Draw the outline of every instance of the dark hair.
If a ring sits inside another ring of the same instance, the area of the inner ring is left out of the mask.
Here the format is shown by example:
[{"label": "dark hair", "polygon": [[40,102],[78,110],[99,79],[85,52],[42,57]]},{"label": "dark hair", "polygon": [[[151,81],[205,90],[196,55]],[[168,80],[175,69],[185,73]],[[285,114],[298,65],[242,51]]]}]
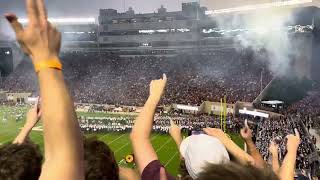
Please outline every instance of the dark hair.
[{"label": "dark hair", "polygon": [[7,179],[14,180],[38,180],[41,174],[42,160],[43,158],[39,146],[34,144],[30,142],[28,142],[21,144],[7,144],[0,147],[0,179],[3,180]]},{"label": "dark hair", "polygon": [[256,168],[252,166],[245,166],[234,163],[229,163],[225,164],[219,164],[221,165],[213,164],[209,164],[205,167],[204,171],[199,174],[198,180],[222,180],[220,179],[227,180],[277,180],[279,179],[273,171],[268,167],[265,168],[261,170]]},{"label": "dark hair", "polygon": [[119,178],[119,168],[114,155],[113,151],[103,142],[96,139],[96,137],[92,137],[88,139],[84,139],[84,145],[85,157],[84,155],[85,163],[85,179],[88,180],[118,180]]}]

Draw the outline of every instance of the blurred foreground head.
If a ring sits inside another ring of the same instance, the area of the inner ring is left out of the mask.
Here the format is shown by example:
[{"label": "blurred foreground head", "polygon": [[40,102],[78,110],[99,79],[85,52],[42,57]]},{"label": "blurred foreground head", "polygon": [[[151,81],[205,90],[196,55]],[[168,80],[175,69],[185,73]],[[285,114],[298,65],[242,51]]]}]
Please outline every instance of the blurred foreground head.
[{"label": "blurred foreground head", "polygon": [[97,140],[95,137],[87,139],[84,139],[84,147],[85,157],[84,155],[85,163],[85,179],[88,180],[118,180],[119,178],[119,168],[113,152],[104,142]]},{"label": "blurred foreground head", "polygon": [[209,136],[204,134],[198,135],[192,135],[183,140],[180,146],[180,152],[183,157],[185,161],[186,168],[189,174],[193,179],[197,179],[200,172],[202,172],[204,167],[209,163],[216,164],[221,164],[228,163],[230,160],[228,153],[225,147],[217,138]]},{"label": "blurred foreground head", "polygon": [[0,179],[3,180],[38,180],[41,172],[42,162],[42,155],[40,150],[38,146],[30,142],[28,142],[21,144],[7,144],[0,147]]},{"label": "blurred foreground head", "polygon": [[278,178],[270,168],[260,169],[258,169],[252,166],[246,166],[230,162],[231,163],[217,165],[219,164],[208,164],[198,176],[198,180],[278,180]]}]

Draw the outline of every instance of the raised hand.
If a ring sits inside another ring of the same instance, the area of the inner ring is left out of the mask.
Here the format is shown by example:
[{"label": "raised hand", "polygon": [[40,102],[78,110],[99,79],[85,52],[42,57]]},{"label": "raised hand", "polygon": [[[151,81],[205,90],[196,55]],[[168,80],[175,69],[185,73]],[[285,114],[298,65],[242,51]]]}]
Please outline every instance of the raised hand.
[{"label": "raised hand", "polygon": [[221,141],[226,140],[224,139],[228,139],[227,135],[220,129],[216,128],[204,128],[203,130],[207,135],[215,137]]},{"label": "raised hand", "polygon": [[271,141],[269,148],[270,153],[273,155],[277,155],[278,153],[278,149],[279,145],[273,141]]},{"label": "raised hand", "polygon": [[170,124],[171,124],[169,131],[170,136],[172,137],[178,147],[179,148],[182,141],[181,130],[181,128],[172,121],[174,120],[170,120]]},{"label": "raised hand", "polygon": [[297,151],[298,147],[300,143],[300,137],[299,133],[297,129],[294,129],[295,133],[295,135],[293,135],[291,134],[286,137],[288,141],[287,142],[287,150],[290,151]]},{"label": "raised hand", "polygon": [[8,20],[16,34],[17,41],[19,42],[23,51],[27,54],[31,56],[33,63],[44,60],[48,60],[57,59],[60,49],[61,39],[61,35],[47,20],[47,12],[43,0],[27,0],[26,2],[28,18],[28,26],[25,28],[19,23],[16,15],[11,13],[5,14],[6,19]]},{"label": "raised hand", "polygon": [[15,144],[21,144],[25,142],[29,135],[29,134],[34,126],[36,125],[39,120],[41,115],[41,111],[38,112],[38,105],[37,105],[32,108],[31,108],[27,114],[27,118],[24,126],[19,133],[12,143]]},{"label": "raised hand", "polygon": [[42,110],[38,111],[38,105],[36,105],[32,108],[31,108],[27,114],[26,122],[24,127],[27,128],[32,129],[37,123],[40,119],[41,115],[41,111]]},{"label": "raised hand", "polygon": [[152,102],[157,103],[159,102],[163,93],[167,82],[167,78],[165,74],[163,74],[163,78],[161,79],[151,81],[150,86],[150,95],[149,97],[151,101],[152,99]]},{"label": "raised hand", "polygon": [[252,131],[248,125],[247,123],[247,119],[245,122],[245,127],[240,130],[241,137],[245,140],[251,140],[252,138]]}]

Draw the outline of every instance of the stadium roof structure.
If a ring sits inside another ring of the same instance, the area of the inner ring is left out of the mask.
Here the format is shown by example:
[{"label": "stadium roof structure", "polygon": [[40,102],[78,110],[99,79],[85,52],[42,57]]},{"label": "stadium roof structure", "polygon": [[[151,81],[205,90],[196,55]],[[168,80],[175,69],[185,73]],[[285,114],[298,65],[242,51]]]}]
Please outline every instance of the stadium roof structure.
[{"label": "stadium roof structure", "polygon": [[306,5],[313,6],[318,4],[313,0],[284,0],[286,1],[268,2],[266,3],[250,4],[242,6],[235,7],[222,9],[210,10],[206,11],[206,15],[213,16],[221,14],[234,13],[243,13],[251,11],[256,11],[263,10],[280,7],[289,7],[304,6]]},{"label": "stadium roof structure", "polygon": [[284,104],[284,102],[283,101],[275,100],[272,100],[268,101],[263,101],[260,103],[270,105],[275,105]]},{"label": "stadium roof structure", "polygon": [[[48,22],[49,21],[54,24],[60,25],[64,25],[79,24],[96,24],[96,22],[95,18],[91,17],[87,17],[89,18],[48,18]],[[27,24],[28,23],[28,19],[27,19],[22,18],[18,20],[19,22],[23,24]]]}]

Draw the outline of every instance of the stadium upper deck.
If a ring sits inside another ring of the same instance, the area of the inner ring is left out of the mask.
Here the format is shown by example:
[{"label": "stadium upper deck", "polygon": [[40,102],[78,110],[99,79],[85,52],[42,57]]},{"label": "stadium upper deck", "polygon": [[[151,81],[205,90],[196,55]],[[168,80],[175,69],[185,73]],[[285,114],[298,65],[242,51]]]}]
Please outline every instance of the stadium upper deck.
[{"label": "stadium upper deck", "polygon": [[[136,51],[143,51],[152,54],[162,53],[167,54],[172,54],[199,49],[207,51],[208,50],[226,48],[237,46],[235,39],[236,35],[247,33],[259,33],[269,31],[268,27],[256,27],[256,23],[251,27],[246,23],[247,19],[253,19],[260,16],[265,17],[269,11],[252,11],[241,14],[233,11],[216,15],[209,14],[210,10],[205,7],[201,7],[199,3],[195,2],[191,3],[182,3],[182,11],[168,12],[163,6],[154,13],[136,14],[131,7],[124,13],[119,13],[113,9],[101,9],[99,13],[98,25],[95,20],[91,18],[83,19],[55,19],[58,27],[63,35],[63,46],[65,51],[73,50],[92,51],[110,51],[122,54],[131,54]],[[291,33],[309,33],[314,31],[314,27],[318,25],[319,8],[315,7],[313,3],[303,3],[308,7],[296,7],[299,5],[289,6],[271,6],[272,16],[277,19],[285,20],[284,26],[274,27],[270,30],[282,30]],[[306,2],[311,0],[302,0]],[[291,0],[295,2],[299,0]]]}]

